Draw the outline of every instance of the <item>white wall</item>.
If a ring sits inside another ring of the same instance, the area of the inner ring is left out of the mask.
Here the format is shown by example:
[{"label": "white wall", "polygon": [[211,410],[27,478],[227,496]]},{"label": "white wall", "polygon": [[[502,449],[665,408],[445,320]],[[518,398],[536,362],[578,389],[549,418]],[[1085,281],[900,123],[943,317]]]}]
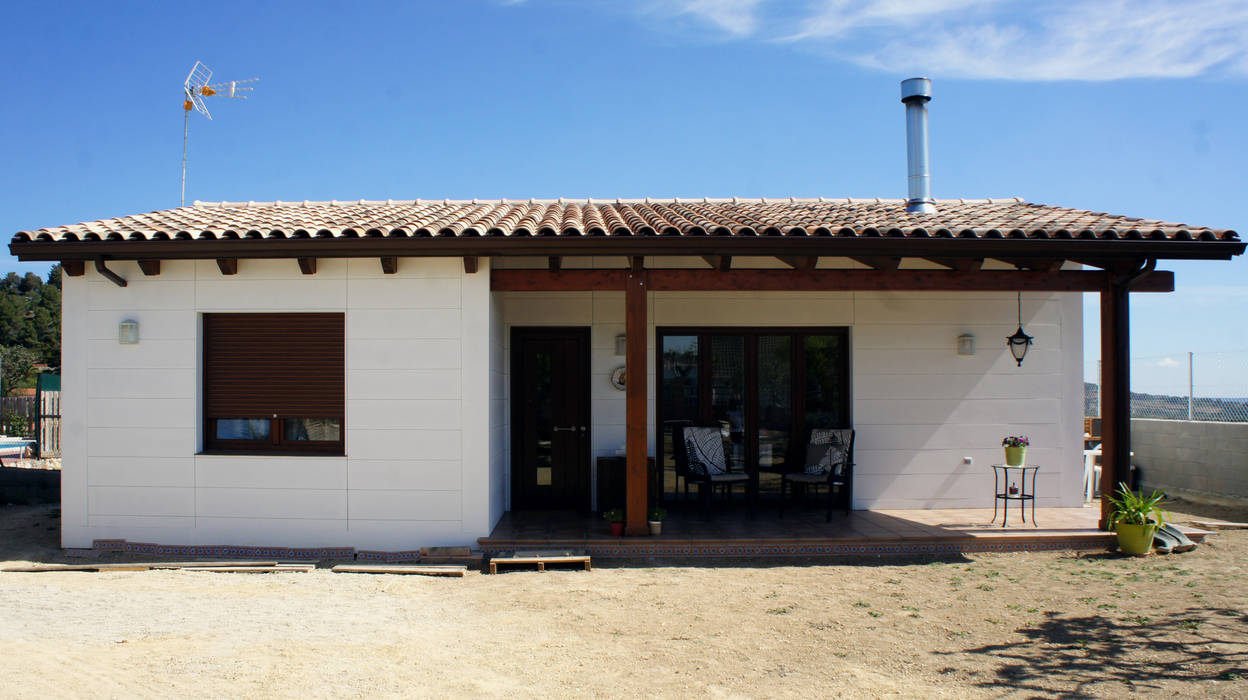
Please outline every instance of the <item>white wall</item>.
[{"label": "white wall", "polygon": [[[854,508],[882,509],[991,507],[992,464],[1002,462],[1002,437],[1023,433],[1033,438],[1027,462],[1041,465],[1037,486],[1039,507],[1081,505],[1082,451],[1082,308],[1079,294],[1023,294],[1023,324],[1036,341],[1021,368],[1011,358],[1004,341],[1017,327],[1016,297],[1013,293],[743,292],[664,292],[649,294],[649,451],[654,455],[654,339],[657,326],[846,326],[850,328],[852,417],[857,433]],[[623,292],[543,293],[502,293],[508,344],[511,326],[591,326],[592,455],[613,455],[624,443],[624,393],[609,386],[609,372],[625,360],[614,355],[614,335],[624,332]],[[956,355],[956,337],[964,332],[976,335],[977,353],[969,358]],[[613,266],[614,258],[564,259],[564,267]],[[705,267],[701,260],[662,260],[662,267]],[[526,262],[508,260],[509,267],[525,266]]]},{"label": "white wall", "polygon": [[[465,275],[458,259],[401,259],[397,275],[383,275],[376,259],[319,260],[317,275],[301,275],[294,261],[242,260],[237,276],[222,276],[213,261],[164,261],[160,276],[145,277],[134,263],[111,262],[130,286],[119,288],[95,273],[65,278],[63,318],[64,449],[62,510],[64,546],[83,548],[99,537],[179,544],[335,546],[393,550],[436,544],[467,544],[488,533],[506,508],[509,489],[509,347],[511,326],[591,326],[592,453],[611,456],[624,444],[624,393],[609,386],[609,373],[625,359],[614,354],[614,338],[624,331],[623,293],[490,293],[487,260],[477,274]],[[1012,293],[651,293],[647,345],[653,349],[655,326],[846,326],[851,327],[853,418],[858,435],[855,508],[983,507],[991,502],[989,464],[1001,460],[1000,437],[1021,432],[1034,438],[1029,460],[1041,464],[1040,506],[1081,503],[1081,307],[1078,294],[1024,294],[1024,321],[1037,342],[1022,368],[1016,368],[1003,342],[1016,326]],[[274,457],[201,455],[199,315],[226,312],[341,311],[346,315],[346,455],[342,457]],[[117,323],[125,318],[139,321],[141,342],[131,347],[117,344]],[[970,358],[955,355],[956,336],[974,332],[980,351]],[[568,259],[564,266],[623,267],[623,258]],[[654,356],[648,365],[650,450],[654,452]],[[663,260],[664,266],[703,266],[700,260]]]},{"label": "white wall", "polygon": [[[459,259],[400,259],[397,275],[382,275],[377,259],[319,260],[317,275],[301,275],[295,261],[241,260],[237,276],[222,276],[213,261],[164,261],[160,276],[144,277],[135,263],[109,263],[130,285],[120,289],[89,268],[85,276],[64,278],[64,378],[63,545],[82,548],[98,537],[177,544],[255,544],[402,549],[426,545],[470,543],[490,530],[502,510],[495,491],[488,488],[495,443],[478,439],[490,429],[492,408],[488,367],[493,359],[488,264],[477,274],[465,275]],[[278,457],[201,455],[199,319],[203,312],[341,311],[346,322],[346,457]],[[117,323],[125,318],[139,321],[141,342],[131,347],[117,344]]]}]

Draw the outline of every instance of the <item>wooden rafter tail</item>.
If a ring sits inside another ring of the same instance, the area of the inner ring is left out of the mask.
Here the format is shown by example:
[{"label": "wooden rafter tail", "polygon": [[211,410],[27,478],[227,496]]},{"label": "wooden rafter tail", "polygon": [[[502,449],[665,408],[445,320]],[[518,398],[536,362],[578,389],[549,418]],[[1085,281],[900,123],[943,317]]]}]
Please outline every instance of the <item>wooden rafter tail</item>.
[{"label": "wooden rafter tail", "polygon": [[317,259],[313,257],[299,257],[298,262],[299,268],[302,274],[307,275],[315,275],[317,270]]},{"label": "wooden rafter tail", "polygon": [[463,257],[463,262],[464,272],[467,274],[475,274],[478,270],[478,257],[470,255]]},{"label": "wooden rafter tail", "polygon": [[222,275],[236,275],[238,272],[238,258],[217,258],[216,263]]},{"label": "wooden rafter tail", "polygon": [[387,256],[382,256],[380,259],[380,263],[383,274],[392,275],[397,273],[397,257]]},{"label": "wooden rafter tail", "polygon": [[142,271],[145,276],[158,276],[161,271],[161,261],[158,259],[140,259],[137,261],[141,271]]}]

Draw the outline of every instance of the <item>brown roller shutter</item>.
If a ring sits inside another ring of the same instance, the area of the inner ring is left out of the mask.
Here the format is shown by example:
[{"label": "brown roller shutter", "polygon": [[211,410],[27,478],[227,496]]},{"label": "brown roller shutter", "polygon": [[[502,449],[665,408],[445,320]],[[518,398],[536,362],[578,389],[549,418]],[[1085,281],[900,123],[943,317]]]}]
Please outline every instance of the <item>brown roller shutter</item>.
[{"label": "brown roller shutter", "polygon": [[203,315],[205,435],[209,444],[213,443],[212,420],[219,418],[345,418],[345,346],[344,315],[340,313],[215,313]]}]

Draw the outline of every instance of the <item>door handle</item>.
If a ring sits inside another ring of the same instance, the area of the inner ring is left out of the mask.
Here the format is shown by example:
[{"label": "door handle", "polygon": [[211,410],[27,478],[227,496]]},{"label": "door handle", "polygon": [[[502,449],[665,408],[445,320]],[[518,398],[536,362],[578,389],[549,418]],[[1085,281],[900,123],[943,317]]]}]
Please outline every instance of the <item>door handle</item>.
[{"label": "door handle", "polygon": [[568,427],[560,426],[556,426],[553,428],[553,432],[576,432],[579,428],[576,426],[566,426]]}]

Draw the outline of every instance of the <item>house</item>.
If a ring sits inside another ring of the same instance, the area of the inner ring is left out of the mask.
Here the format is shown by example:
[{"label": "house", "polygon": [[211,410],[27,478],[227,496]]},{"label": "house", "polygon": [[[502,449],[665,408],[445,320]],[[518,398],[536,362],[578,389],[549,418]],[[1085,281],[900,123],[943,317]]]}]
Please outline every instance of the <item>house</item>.
[{"label": "house", "polygon": [[[937,201],[935,214],[908,214],[901,200],[659,200],[197,203],[190,207],[15,234],[9,249],[23,260],[59,260],[63,265],[63,544],[78,548],[109,537],[186,544],[232,543],[389,548],[468,541],[487,534],[506,509],[591,507],[592,458],[627,449],[629,522],[635,526],[647,495],[645,453],[669,465],[660,425],[673,417],[738,417],[758,432],[742,443],[745,459],[780,461],[785,444],[816,418],[858,429],[854,508],[978,507],[985,504],[987,465],[998,459],[1001,435],[1023,432],[1032,436],[1041,506],[1081,504],[1082,322],[1080,292],[1099,292],[1105,300],[1107,434],[1116,369],[1125,369],[1127,292],[1169,291],[1174,277],[1153,267],[1158,259],[1225,259],[1244,250],[1235,233],[1006,200]],[[1020,317],[1036,344],[1019,366],[1004,346]],[[617,365],[647,379],[619,392],[609,379]],[[526,412],[515,397],[540,395],[556,412]],[[974,355],[958,355],[957,337],[974,335]]]},{"label": "house", "polygon": [[[103,538],[186,544],[267,544],[395,549],[469,542],[488,534],[506,510],[593,509],[596,458],[625,454],[626,532],[642,535],[651,492],[673,493],[670,420],[726,425],[735,455],[750,469],[790,470],[810,427],[853,426],[857,431],[853,508],[982,507],[991,501],[991,469],[1004,434],[1031,435],[1040,506],[1082,504],[1082,292],[1102,297],[1106,486],[1127,467],[1128,294],[1173,291],[1174,274],[1155,268],[1164,259],[1228,259],[1245,251],[1235,232],[1006,200],[932,200],[926,191],[926,146],[913,149],[910,199],[751,199],[411,201],[211,203],[15,234],[9,249],[21,259],[63,263],[63,545],[78,548]],[[1021,364],[1005,348],[1005,338],[1021,325],[1036,341]],[[912,139],[926,134],[926,125],[911,120]]]}]

